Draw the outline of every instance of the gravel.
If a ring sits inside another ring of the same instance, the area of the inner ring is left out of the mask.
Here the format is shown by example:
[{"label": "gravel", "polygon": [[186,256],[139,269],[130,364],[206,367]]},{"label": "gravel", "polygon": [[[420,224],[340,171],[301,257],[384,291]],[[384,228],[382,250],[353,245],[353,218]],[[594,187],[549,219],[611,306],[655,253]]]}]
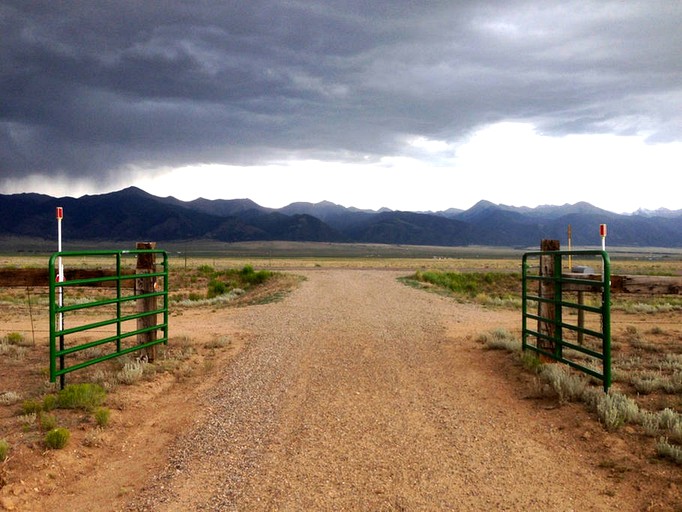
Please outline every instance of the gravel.
[{"label": "gravel", "polygon": [[251,334],[247,346],[229,366],[205,400],[206,417],[174,445],[167,468],[130,502],[128,510],[180,511],[195,510],[581,510],[630,510],[618,497],[611,496],[610,483],[584,463],[580,451],[544,418],[532,418],[532,406],[519,402],[507,383],[485,359],[485,351],[470,338],[514,318],[407,287],[396,280],[399,274],[389,270],[307,270],[304,285],[280,303],[215,311]]}]

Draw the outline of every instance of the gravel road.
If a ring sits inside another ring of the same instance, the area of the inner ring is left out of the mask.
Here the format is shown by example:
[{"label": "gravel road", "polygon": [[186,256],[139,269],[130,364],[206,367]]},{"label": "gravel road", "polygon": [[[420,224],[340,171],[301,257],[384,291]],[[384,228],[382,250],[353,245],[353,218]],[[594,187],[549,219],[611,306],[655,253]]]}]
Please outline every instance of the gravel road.
[{"label": "gravel road", "polygon": [[407,287],[396,280],[398,274],[389,270],[307,270],[305,283],[282,302],[214,312],[250,334],[250,341],[206,398],[207,417],[177,443],[166,470],[129,503],[128,510],[180,511],[197,510],[283,510],[288,511],[337,510],[616,510],[635,510],[612,490],[612,483],[585,461],[580,447],[546,417],[537,417],[537,408],[515,395],[508,379],[496,372],[486,353],[470,336],[495,328],[511,317]]}]

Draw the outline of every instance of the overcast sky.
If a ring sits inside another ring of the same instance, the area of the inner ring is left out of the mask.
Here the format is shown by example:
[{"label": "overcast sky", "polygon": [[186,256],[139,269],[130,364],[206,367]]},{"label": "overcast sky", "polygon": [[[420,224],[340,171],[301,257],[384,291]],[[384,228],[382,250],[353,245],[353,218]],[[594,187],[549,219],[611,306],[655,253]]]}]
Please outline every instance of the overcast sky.
[{"label": "overcast sky", "polygon": [[485,1],[331,0],[76,1],[2,0],[0,7],[0,193],[39,192],[57,196],[103,193],[135,185],[157,195],[184,199],[251,198],[263,206],[280,207],[292,202],[329,200],[345,206],[421,210],[470,207],[480,199],[517,206],[587,202],[616,212],[682,206],[682,0]]}]

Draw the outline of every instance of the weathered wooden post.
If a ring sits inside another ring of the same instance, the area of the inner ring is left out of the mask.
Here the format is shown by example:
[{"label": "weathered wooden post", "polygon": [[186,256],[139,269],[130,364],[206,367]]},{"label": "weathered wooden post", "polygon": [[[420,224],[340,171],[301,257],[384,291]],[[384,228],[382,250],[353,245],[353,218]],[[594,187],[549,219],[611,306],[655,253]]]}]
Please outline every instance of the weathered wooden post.
[{"label": "weathered wooden post", "polygon": [[[549,302],[541,301],[538,305],[538,316],[542,318],[538,320],[538,333],[544,336],[539,336],[537,344],[538,348],[553,354],[555,353],[555,344],[554,340],[556,333],[555,318],[556,320],[556,308],[554,302]],[[555,269],[555,259],[553,255],[540,256],[540,276],[554,277]],[[553,280],[547,279],[542,279],[539,283],[539,297],[554,301],[555,287]],[[541,240],[541,251],[546,252],[560,250],[560,240]],[[543,354],[540,354],[540,361],[547,362],[553,361],[553,359]]]},{"label": "weathered wooden post", "polygon": [[[142,253],[137,255],[136,274],[144,274],[155,273],[155,267],[156,259],[154,253]],[[156,287],[156,277],[141,277],[136,279],[136,294],[141,295],[155,292]],[[138,313],[157,310],[157,302],[156,297],[149,297],[136,300]],[[157,321],[156,314],[150,314],[137,319],[137,329],[142,329],[156,325]],[[157,330],[151,330],[137,335],[137,343],[138,345],[157,340]],[[156,344],[145,348],[145,354],[149,362],[154,362],[156,354]],[[156,242],[138,242],[135,249],[142,250],[150,250],[156,248]]]}]

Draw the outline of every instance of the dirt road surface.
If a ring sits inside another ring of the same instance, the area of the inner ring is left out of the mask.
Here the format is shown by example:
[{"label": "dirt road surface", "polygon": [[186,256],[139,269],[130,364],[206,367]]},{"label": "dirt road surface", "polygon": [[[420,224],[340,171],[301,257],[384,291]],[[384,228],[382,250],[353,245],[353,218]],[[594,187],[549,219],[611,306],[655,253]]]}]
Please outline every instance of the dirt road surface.
[{"label": "dirt road surface", "polygon": [[[218,334],[237,330],[245,335],[244,347],[225,367],[215,368],[203,384],[158,404],[162,409],[139,411],[152,425],[180,423],[171,434],[159,428],[161,437],[174,438],[163,444],[131,439],[140,448],[98,467],[97,474],[83,474],[68,495],[53,494],[43,502],[45,511],[57,503],[69,510],[196,511],[342,511],[512,510],[547,511],[667,510],[676,489],[649,486],[646,474],[638,475],[627,468],[628,450],[619,439],[610,438],[580,405],[556,406],[528,397],[528,380],[507,354],[485,350],[475,340],[476,335],[498,327],[518,331],[519,312],[488,310],[405,286],[393,270],[306,270],[306,281],[282,302],[184,315],[173,319],[172,329]],[[126,472],[137,475],[132,491],[120,492]]]}]

